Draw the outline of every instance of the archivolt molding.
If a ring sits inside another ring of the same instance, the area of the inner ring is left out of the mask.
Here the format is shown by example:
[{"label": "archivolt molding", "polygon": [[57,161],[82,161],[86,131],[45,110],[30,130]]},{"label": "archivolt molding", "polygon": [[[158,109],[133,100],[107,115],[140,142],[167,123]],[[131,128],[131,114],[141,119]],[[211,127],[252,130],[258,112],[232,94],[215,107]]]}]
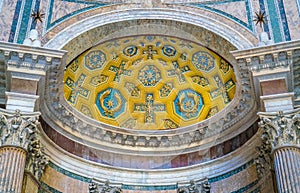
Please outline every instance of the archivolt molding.
[{"label": "archivolt molding", "polygon": [[[176,21],[191,24],[212,32],[232,43],[237,49],[243,49],[251,47],[257,43],[257,39],[252,32],[249,31],[240,25],[218,14],[199,8],[195,8],[179,5],[160,5],[163,7],[147,9],[141,8],[139,4],[121,5],[112,6],[107,10],[100,8],[86,13],[86,12],[76,18],[85,18],[78,21],[72,18],[64,22],[56,29],[50,30],[44,37],[44,41],[47,41],[45,47],[57,49],[61,49],[72,40],[75,39],[84,33],[92,29],[109,24],[133,20],[161,20],[162,17],[166,21]],[[104,37],[99,34],[99,40]],[[83,14],[92,16],[86,17]],[[54,37],[52,33],[56,34]]]}]

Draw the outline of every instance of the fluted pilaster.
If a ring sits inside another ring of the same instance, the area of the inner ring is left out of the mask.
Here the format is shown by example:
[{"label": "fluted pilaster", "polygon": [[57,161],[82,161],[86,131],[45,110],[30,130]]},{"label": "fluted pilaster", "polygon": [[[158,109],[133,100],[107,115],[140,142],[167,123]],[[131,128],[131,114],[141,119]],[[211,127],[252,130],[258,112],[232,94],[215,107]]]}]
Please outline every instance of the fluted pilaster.
[{"label": "fluted pilaster", "polygon": [[0,153],[1,159],[0,157],[1,163],[0,161],[1,166],[0,173],[0,192],[11,193],[20,193],[22,189],[22,184],[24,172],[24,169],[26,161],[26,152],[23,148],[15,147],[5,146],[0,148]]},{"label": "fluted pilaster", "polygon": [[[261,151],[258,160],[259,163],[258,166],[264,166],[272,163],[267,159],[269,153],[273,153],[274,168],[276,176],[277,187],[279,193],[296,193],[300,192],[300,126],[300,110],[298,109],[289,112],[267,113],[259,113],[260,118],[261,120],[259,124],[262,134],[262,146],[257,149],[261,150],[265,149],[269,151]],[[265,164],[261,163],[265,161]]]},{"label": "fluted pilaster", "polygon": [[274,164],[278,188],[280,192],[284,192],[295,193],[300,192],[300,177],[299,173],[300,169],[300,150],[299,148],[291,147],[285,147],[277,149],[274,153]]}]

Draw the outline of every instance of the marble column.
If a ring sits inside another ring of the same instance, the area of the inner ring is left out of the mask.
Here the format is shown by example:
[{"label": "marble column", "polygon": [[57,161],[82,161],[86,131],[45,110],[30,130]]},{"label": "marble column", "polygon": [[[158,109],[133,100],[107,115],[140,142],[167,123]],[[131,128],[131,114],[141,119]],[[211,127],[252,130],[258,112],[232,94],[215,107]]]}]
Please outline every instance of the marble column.
[{"label": "marble column", "polygon": [[272,152],[273,156],[271,156],[273,161],[276,178],[277,187],[279,193],[296,193],[300,192],[300,126],[300,109],[284,112],[286,113],[281,112],[275,113],[259,113],[260,119],[259,125],[262,130],[262,138],[264,146],[265,147],[261,149],[269,149],[266,147],[270,146],[270,151],[265,152]]},{"label": "marble column", "polygon": [[0,192],[15,192],[13,193],[21,192],[25,165],[26,157],[26,152],[24,149],[17,147],[8,146],[4,146],[0,148],[1,163],[0,186],[1,187]]},{"label": "marble column", "polygon": [[1,136],[0,147],[0,192],[11,193],[21,193],[24,173],[26,162],[26,156],[30,151],[32,142],[36,140],[37,128],[37,119],[40,113],[29,113],[23,114],[17,110],[13,112],[2,109],[0,109],[0,138]]},{"label": "marble column", "polygon": [[274,153],[274,166],[275,170],[278,189],[282,191],[279,192],[300,192],[300,173],[299,175],[300,169],[300,150],[299,148],[291,147],[284,147],[282,148],[278,148]]}]

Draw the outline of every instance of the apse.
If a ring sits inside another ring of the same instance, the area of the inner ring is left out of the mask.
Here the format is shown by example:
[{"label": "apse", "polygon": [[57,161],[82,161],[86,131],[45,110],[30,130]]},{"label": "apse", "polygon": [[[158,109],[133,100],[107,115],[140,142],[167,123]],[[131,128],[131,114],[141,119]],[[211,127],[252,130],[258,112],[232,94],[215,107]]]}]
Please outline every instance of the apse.
[{"label": "apse", "polygon": [[69,104],[81,113],[102,123],[123,128],[139,130],[169,130],[192,125],[198,123],[215,115],[233,100],[236,88],[236,78],[231,64],[212,50],[196,42],[177,37],[151,34],[144,35],[127,36],[108,40],[101,42],[82,53],[67,65],[64,74],[64,95]]}]

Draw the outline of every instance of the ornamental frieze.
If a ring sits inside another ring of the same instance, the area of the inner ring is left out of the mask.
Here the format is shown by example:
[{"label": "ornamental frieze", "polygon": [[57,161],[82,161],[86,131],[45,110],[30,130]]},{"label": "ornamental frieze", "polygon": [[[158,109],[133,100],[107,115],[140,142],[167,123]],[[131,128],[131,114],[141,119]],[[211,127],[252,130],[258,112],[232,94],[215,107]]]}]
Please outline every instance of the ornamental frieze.
[{"label": "ornamental frieze", "polygon": [[199,182],[196,183],[195,181],[191,180],[189,183],[189,185],[183,186],[178,187],[177,192],[178,193],[210,193],[211,187],[211,186],[210,182],[206,179],[206,180]]},{"label": "ornamental frieze", "polygon": [[121,188],[113,186],[114,185],[111,185],[109,181],[104,182],[106,183],[99,183],[93,182],[89,183],[89,193],[121,193],[123,192]]}]

